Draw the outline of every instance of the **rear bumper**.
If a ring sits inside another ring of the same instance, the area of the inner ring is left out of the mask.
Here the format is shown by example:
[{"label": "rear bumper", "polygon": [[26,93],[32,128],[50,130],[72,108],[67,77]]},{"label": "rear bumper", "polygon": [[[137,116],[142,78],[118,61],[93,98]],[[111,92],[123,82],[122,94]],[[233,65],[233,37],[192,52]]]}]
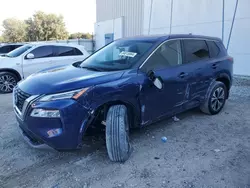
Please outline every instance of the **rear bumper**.
[{"label": "rear bumper", "polygon": [[[31,147],[36,148],[52,148],[58,150],[66,150],[77,149],[81,147],[82,143],[82,136],[87,127],[87,123],[90,116],[89,110],[85,108],[75,101],[73,100],[60,100],[62,101],[57,101],[38,103],[34,103],[33,107],[28,107],[25,117],[21,118],[16,111],[16,118],[18,122],[20,129],[21,134],[24,139]],[[60,111],[60,118],[49,118],[31,117],[30,114],[34,108],[39,108],[55,110],[56,109]],[[62,129],[61,133],[53,137],[49,137],[48,131],[54,129]]]}]

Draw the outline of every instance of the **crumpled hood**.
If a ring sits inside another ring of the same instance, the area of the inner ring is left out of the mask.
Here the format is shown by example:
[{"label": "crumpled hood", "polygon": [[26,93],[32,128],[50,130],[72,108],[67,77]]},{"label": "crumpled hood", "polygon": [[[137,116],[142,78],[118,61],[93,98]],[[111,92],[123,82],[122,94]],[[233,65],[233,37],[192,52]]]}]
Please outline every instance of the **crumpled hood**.
[{"label": "crumpled hood", "polygon": [[21,90],[32,95],[48,94],[53,93],[58,93],[72,90],[79,89],[107,82],[119,79],[123,75],[123,71],[107,72],[99,72],[88,70],[87,69],[74,67],[72,64],[67,66],[59,66],[52,68],[46,69],[37,73],[33,74],[26,79],[18,83],[18,85]]}]

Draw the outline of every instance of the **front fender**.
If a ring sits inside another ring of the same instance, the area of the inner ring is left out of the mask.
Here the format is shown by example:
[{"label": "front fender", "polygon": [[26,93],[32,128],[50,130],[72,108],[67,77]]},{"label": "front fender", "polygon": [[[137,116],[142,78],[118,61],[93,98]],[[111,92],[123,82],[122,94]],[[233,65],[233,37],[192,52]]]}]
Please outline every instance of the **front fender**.
[{"label": "front fender", "polygon": [[124,78],[119,80],[99,85],[96,87],[92,97],[93,97],[91,105],[91,109],[95,109],[107,103],[118,101],[120,101],[123,103],[131,105],[134,109],[137,114],[135,114],[139,117],[140,106],[139,103],[139,98],[138,100],[140,89],[140,85],[136,78]]},{"label": "front fender", "polygon": [[87,91],[85,95],[79,102],[80,103],[87,109],[88,109],[91,114],[96,114],[93,112],[95,112],[102,106],[108,104],[106,105],[115,104],[126,104],[132,107],[134,115],[138,118],[140,118],[140,106],[139,99],[140,85],[137,77],[135,76],[131,76],[126,78],[122,78],[118,80],[106,83],[105,83],[95,86],[88,91]]}]

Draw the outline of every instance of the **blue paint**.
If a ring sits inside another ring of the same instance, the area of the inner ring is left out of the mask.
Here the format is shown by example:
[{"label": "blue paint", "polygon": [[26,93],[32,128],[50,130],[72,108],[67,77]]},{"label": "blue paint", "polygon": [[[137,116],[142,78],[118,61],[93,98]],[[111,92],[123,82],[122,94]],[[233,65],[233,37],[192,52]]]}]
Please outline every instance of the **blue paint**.
[{"label": "blue paint", "polygon": [[[120,70],[104,71],[93,70],[79,67],[74,65],[55,67],[41,71],[31,76],[17,85],[22,91],[31,95],[44,95],[65,92],[88,87],[89,89],[78,100],[68,99],[46,102],[36,102],[28,108],[24,121],[18,120],[20,127],[37,139],[41,140],[48,145],[56,149],[75,149],[81,146],[82,137],[84,133],[93,119],[96,111],[102,105],[113,102],[129,105],[133,110],[133,115],[138,118],[139,126],[145,126],[184,111],[198,106],[204,101],[207,90],[213,80],[219,77],[227,79],[231,84],[232,76],[232,64],[228,59],[227,53],[222,45],[218,45],[223,55],[218,55],[218,60],[219,64],[216,69],[211,69],[216,59],[195,62],[178,66],[154,71],[156,75],[161,78],[164,87],[160,90],[154,86],[145,72],[139,68],[144,61],[161,43],[174,38],[201,38],[216,40],[222,43],[220,39],[216,38],[190,35],[169,35],[165,36],[158,36],[138,37],[118,40],[123,42],[127,40],[145,42],[149,42],[153,45],[143,54],[137,54],[138,60],[128,68]],[[51,109],[60,111],[61,118],[45,118],[31,117],[30,114],[33,108]],[[48,138],[47,130],[58,129],[62,130],[61,134],[51,138]],[[179,76],[181,72],[186,72],[188,76],[181,78]],[[109,46],[109,45],[98,51],[100,52]],[[121,65],[127,65],[122,61],[121,61]],[[92,57],[91,55],[86,61]]]}]

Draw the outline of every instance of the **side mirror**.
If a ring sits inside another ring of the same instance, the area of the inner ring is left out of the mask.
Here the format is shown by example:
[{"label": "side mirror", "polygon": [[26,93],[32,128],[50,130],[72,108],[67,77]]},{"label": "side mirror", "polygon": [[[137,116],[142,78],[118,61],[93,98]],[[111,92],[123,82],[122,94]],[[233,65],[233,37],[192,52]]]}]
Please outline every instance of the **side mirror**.
[{"label": "side mirror", "polygon": [[29,59],[34,59],[34,54],[30,53],[28,54],[27,54],[26,58]]},{"label": "side mirror", "polygon": [[156,77],[154,72],[152,70],[148,72],[147,75],[152,82],[153,82],[154,86],[158,88],[158,89],[162,89],[163,87],[163,83],[161,79],[159,78],[161,77]]}]

